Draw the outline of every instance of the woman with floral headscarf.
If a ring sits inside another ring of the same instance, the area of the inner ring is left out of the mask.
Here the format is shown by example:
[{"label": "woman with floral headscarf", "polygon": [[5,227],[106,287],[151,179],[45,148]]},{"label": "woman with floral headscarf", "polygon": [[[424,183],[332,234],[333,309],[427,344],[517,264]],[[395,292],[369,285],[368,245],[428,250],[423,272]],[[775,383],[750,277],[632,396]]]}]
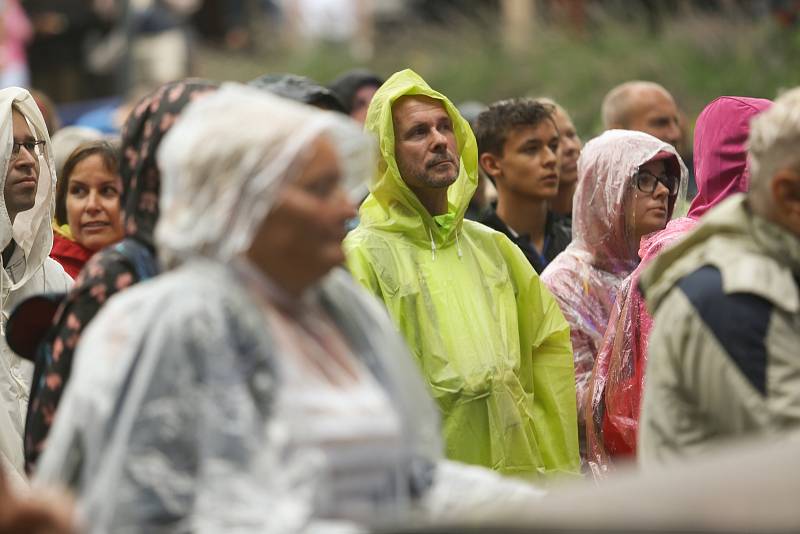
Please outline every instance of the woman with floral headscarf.
[{"label": "woman with floral headscarf", "polygon": [[[570,327],[574,357],[578,407],[582,406],[595,359],[621,282],[630,274],[639,262],[638,250],[641,238],[649,233],[663,229],[671,217],[679,195],[685,195],[687,175],[686,168],[673,147],[648,134],[624,130],[610,130],[586,144],[578,161],[579,180],[573,203],[573,242],[543,271],[542,280],[555,296]],[[584,425],[579,411],[579,428],[582,452],[585,451]]]},{"label": "woman with floral headscarf", "polygon": [[198,98],[216,89],[217,83],[201,80],[185,80],[164,85],[138,103],[127,120],[122,133],[120,174],[122,179],[123,193],[122,201],[125,237],[122,242],[108,247],[96,253],[80,272],[75,284],[55,313],[52,327],[40,343],[25,430],[25,449],[27,468],[31,470],[43,448],[63,391],[70,377],[74,352],[84,330],[108,298],[157,272],[153,239],[153,233],[159,214],[160,173],[156,164],[156,152],[160,143],[184,107]]}]

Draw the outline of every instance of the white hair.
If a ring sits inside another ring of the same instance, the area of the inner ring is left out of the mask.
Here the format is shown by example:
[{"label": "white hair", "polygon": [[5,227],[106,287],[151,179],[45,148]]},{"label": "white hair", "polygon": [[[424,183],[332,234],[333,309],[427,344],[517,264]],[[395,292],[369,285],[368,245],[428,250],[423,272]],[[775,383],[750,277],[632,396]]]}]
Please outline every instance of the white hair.
[{"label": "white hair", "polygon": [[777,171],[800,164],[800,86],[785,93],[777,99],[772,107],[756,116],[751,123],[748,146],[750,162],[751,184],[751,190],[762,188],[768,184]]}]

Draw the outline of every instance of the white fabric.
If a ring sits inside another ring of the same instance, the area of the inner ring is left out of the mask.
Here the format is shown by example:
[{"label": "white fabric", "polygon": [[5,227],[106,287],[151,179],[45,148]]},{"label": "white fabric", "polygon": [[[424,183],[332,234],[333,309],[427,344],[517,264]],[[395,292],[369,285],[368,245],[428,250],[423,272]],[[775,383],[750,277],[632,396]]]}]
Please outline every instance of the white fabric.
[{"label": "white fabric", "polygon": [[330,139],[339,155],[345,189],[356,191],[371,173],[374,157],[370,138],[364,134],[359,125],[344,115],[333,112],[325,112],[254,89],[236,84],[227,84],[215,93],[190,105],[162,141],[158,153],[158,161],[162,174],[159,223],[156,230],[156,240],[161,259],[169,266],[193,255],[202,255],[228,261],[248,248],[255,232],[268,212],[280,186],[302,166],[306,150],[320,135]]},{"label": "white fabric", "polygon": [[[284,357],[278,362],[283,370],[283,386],[277,396],[270,445],[285,451],[280,454],[290,462],[299,456],[314,458],[318,461],[316,472],[322,492],[318,490],[311,515],[317,517],[366,521],[382,511],[382,504],[395,501],[409,481],[397,478],[403,459],[401,425],[398,415],[385,393],[358,360],[348,354],[348,363],[355,374],[354,380],[338,371],[327,356],[320,353],[319,363],[338,375],[338,379],[349,387],[336,386],[310,370],[303,358],[287,343],[282,350]],[[275,335],[277,339],[293,328],[276,320]]]},{"label": "white fabric", "polygon": [[29,210],[19,213],[12,225],[5,203],[4,195],[0,195],[0,250],[4,249],[13,238],[18,247],[10,263],[13,267],[11,276],[4,265],[0,269],[0,334],[3,338],[0,343],[0,463],[14,486],[25,485],[23,446],[22,438],[33,369],[32,365],[12,352],[5,342],[5,324],[13,308],[27,297],[46,292],[66,292],[72,281],[59,264],[48,257],[52,246],[53,236],[50,222],[54,213],[56,177],[49,135],[43,118],[34,100],[26,90],[18,88],[0,89],[0,191],[5,191],[5,182],[11,158],[13,138],[12,106],[19,110],[26,119],[35,138],[46,141],[44,153],[39,159],[39,172],[38,187],[34,206]]}]

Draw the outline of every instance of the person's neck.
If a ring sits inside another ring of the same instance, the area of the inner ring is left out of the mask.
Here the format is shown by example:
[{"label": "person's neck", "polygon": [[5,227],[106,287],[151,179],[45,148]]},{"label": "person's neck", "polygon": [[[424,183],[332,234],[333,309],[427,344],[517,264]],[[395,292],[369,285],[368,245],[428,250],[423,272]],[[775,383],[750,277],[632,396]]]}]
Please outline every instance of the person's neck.
[{"label": "person's neck", "polygon": [[573,199],[576,188],[577,182],[573,182],[570,184],[565,185],[560,183],[558,193],[556,197],[550,201],[550,207],[552,211],[560,215],[571,215],[573,207]]},{"label": "person's neck", "polygon": [[447,194],[448,188],[417,188],[409,186],[412,191],[431,216],[435,216],[444,214],[448,212],[448,201]]},{"label": "person's neck", "polygon": [[498,191],[497,215],[505,224],[521,235],[528,235],[531,242],[540,252],[543,246],[548,209],[548,200],[525,197]]}]

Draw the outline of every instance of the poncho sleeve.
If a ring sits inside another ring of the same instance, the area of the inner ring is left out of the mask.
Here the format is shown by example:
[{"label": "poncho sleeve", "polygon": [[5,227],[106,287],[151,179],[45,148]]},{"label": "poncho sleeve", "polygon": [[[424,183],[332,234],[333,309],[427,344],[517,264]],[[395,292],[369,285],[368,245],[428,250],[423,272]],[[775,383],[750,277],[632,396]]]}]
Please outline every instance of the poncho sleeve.
[{"label": "poncho sleeve", "polygon": [[[531,376],[534,395],[534,421],[543,461],[550,471],[577,474],[580,470],[575,383],[575,375],[569,326],[562,313],[556,300],[531,267],[520,250],[505,238],[501,246],[504,250],[518,297],[518,316],[520,328],[520,342],[523,356],[521,374]],[[524,369],[529,363],[530,369]]]}]

